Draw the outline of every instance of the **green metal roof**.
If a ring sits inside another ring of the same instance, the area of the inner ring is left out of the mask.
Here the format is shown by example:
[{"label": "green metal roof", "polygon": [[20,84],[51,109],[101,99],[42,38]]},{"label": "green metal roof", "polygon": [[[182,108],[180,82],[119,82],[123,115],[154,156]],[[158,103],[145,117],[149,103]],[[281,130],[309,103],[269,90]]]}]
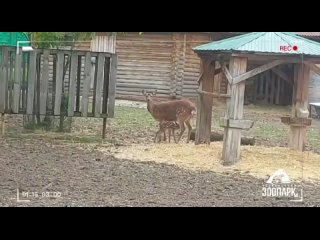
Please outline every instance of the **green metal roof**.
[{"label": "green metal roof", "polygon": [[[194,52],[201,53],[202,51],[225,52],[236,52],[259,53],[265,53],[287,55],[299,55],[303,54],[307,55],[320,56],[320,43],[298,36],[293,33],[285,32],[254,32],[222,40],[210,43],[193,48]],[[284,47],[288,46],[292,47],[296,46],[297,50],[284,51]]]},{"label": "green metal roof", "polygon": [[[22,32],[0,32],[0,46],[9,46],[16,47],[18,41],[29,41],[29,39],[26,33]],[[20,46],[30,46],[30,43],[21,43]]]}]

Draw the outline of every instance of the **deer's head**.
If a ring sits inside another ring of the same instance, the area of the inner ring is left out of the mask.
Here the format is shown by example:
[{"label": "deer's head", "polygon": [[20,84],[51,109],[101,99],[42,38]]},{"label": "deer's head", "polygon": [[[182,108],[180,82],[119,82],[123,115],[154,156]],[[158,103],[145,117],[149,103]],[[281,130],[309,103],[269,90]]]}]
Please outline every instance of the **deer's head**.
[{"label": "deer's head", "polygon": [[156,90],[153,92],[147,92],[146,90],[142,90],[142,94],[146,96],[146,99],[148,103],[151,99],[151,97],[156,95],[157,94],[157,90]]}]

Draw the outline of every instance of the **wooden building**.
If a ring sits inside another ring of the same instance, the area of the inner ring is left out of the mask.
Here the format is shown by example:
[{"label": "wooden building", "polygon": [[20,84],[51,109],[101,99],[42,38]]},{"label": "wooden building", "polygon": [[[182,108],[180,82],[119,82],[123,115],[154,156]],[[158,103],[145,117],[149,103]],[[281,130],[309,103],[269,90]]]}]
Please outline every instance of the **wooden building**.
[{"label": "wooden building", "polygon": [[[186,33],[167,32],[163,33],[148,33],[141,34],[137,33],[129,33],[113,36],[107,33],[96,33],[96,37],[92,40],[91,47],[89,44],[83,44],[79,47],[84,50],[90,49],[93,51],[108,51],[117,53],[118,57],[117,92],[117,98],[134,99],[140,99],[142,89],[153,90],[157,89],[159,96],[166,97],[197,97],[196,90],[198,87],[198,83],[200,67],[200,60],[197,55],[193,52],[192,48],[202,44],[234,36],[237,33],[221,32],[212,33],[208,32],[194,33],[190,32]],[[221,84],[215,84],[217,91],[226,92],[226,80],[221,76]]]},{"label": "wooden building", "polygon": [[[166,97],[186,97],[193,98],[197,96],[196,90],[198,87],[198,83],[200,68],[200,58],[193,52],[192,48],[207,43],[243,34],[246,32],[242,32],[146,32],[142,34],[136,33],[132,33],[118,34],[116,37],[105,32],[98,32],[91,43],[83,44],[78,47],[84,50],[90,49],[93,51],[117,53],[118,57],[117,92],[117,98],[128,99],[142,99],[141,92],[144,89],[153,91],[157,88],[159,96]],[[284,68],[274,69],[267,72],[260,76],[258,81],[248,81],[246,89],[245,98],[246,102],[259,103],[279,104],[284,105],[291,104],[292,96],[285,92],[292,92],[292,76],[290,76],[291,69]],[[320,82],[315,80],[320,77],[311,72],[310,91],[310,100],[315,101],[320,101]],[[222,73],[216,79],[214,83],[215,92],[227,93],[227,80]],[[320,33],[300,32],[296,34],[313,40],[320,41]]]}]

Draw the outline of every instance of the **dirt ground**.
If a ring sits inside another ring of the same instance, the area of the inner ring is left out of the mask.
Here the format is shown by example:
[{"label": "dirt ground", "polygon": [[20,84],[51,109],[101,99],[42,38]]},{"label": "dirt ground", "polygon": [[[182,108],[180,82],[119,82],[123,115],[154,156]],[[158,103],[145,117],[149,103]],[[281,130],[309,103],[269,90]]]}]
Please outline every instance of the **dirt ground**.
[{"label": "dirt ground", "polygon": [[[151,143],[156,125],[152,119],[141,113],[146,110],[138,104],[142,108],[137,110],[130,110],[132,106],[117,107],[116,119],[108,121],[108,135],[106,140],[102,143],[98,134],[101,129],[101,121],[94,119],[75,119],[72,134],[48,133],[39,130],[33,133],[23,131],[21,117],[16,116],[10,117],[6,136],[0,139],[0,206],[87,206],[91,207],[106,206],[167,206],[171,207],[208,206],[224,207],[229,206],[293,206],[320,206],[320,181],[303,181],[304,202],[293,202],[283,199],[268,198],[262,196],[262,189],[266,182],[265,178],[252,175],[244,171],[217,171],[213,169],[191,169],[169,162],[159,162],[145,159],[142,161],[129,158],[129,154],[123,154],[124,148],[134,148],[135,145],[153,147]],[[261,122],[258,129],[253,130],[258,137],[257,142],[261,145],[280,146],[285,144],[285,137],[278,135],[276,123],[274,128],[264,127],[268,117],[274,122],[281,113],[263,109],[255,114],[247,111],[247,116],[257,119]],[[317,125],[313,128],[315,132],[310,144],[310,149],[317,153],[317,146],[319,131]],[[17,188],[19,192],[19,200],[29,200],[29,202],[17,202]],[[121,156],[114,153],[122,152]],[[24,195],[29,191],[29,196]],[[32,195],[38,193],[38,197]]]},{"label": "dirt ground", "polygon": [[[304,185],[305,199],[303,203],[296,203],[283,200],[262,197],[262,187],[265,182],[261,179],[257,179],[244,174],[236,173],[223,174],[207,171],[201,172],[185,170],[176,166],[151,162],[135,162],[123,159],[116,159],[111,155],[107,156],[93,149],[84,151],[81,146],[36,140],[31,143],[21,141],[1,139],[0,143],[1,159],[0,206],[131,206],[266,206],[320,206],[320,185],[308,183]],[[41,192],[59,192],[62,197],[54,198],[29,196],[24,198],[21,196],[24,191],[43,193]],[[20,188],[20,199],[31,200],[27,203],[16,203],[16,188]]]}]

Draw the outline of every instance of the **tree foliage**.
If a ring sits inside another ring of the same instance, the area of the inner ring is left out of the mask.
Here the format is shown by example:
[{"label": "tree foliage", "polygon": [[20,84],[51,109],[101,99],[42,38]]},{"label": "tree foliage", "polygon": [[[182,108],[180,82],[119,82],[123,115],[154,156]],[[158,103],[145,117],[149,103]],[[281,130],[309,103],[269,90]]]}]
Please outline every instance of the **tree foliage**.
[{"label": "tree foliage", "polygon": [[[69,47],[74,48],[75,44],[80,41],[89,41],[95,36],[95,32],[29,32],[30,37],[34,47],[39,48],[56,48],[58,49],[62,47]],[[110,34],[124,34],[127,32],[110,32]],[[143,34],[143,32],[139,32],[139,36]]]},{"label": "tree foliage", "polygon": [[77,42],[82,41],[90,41],[94,35],[94,32],[30,32],[29,35],[30,35],[31,41],[35,47],[40,48],[54,48],[69,47],[73,48]]}]

